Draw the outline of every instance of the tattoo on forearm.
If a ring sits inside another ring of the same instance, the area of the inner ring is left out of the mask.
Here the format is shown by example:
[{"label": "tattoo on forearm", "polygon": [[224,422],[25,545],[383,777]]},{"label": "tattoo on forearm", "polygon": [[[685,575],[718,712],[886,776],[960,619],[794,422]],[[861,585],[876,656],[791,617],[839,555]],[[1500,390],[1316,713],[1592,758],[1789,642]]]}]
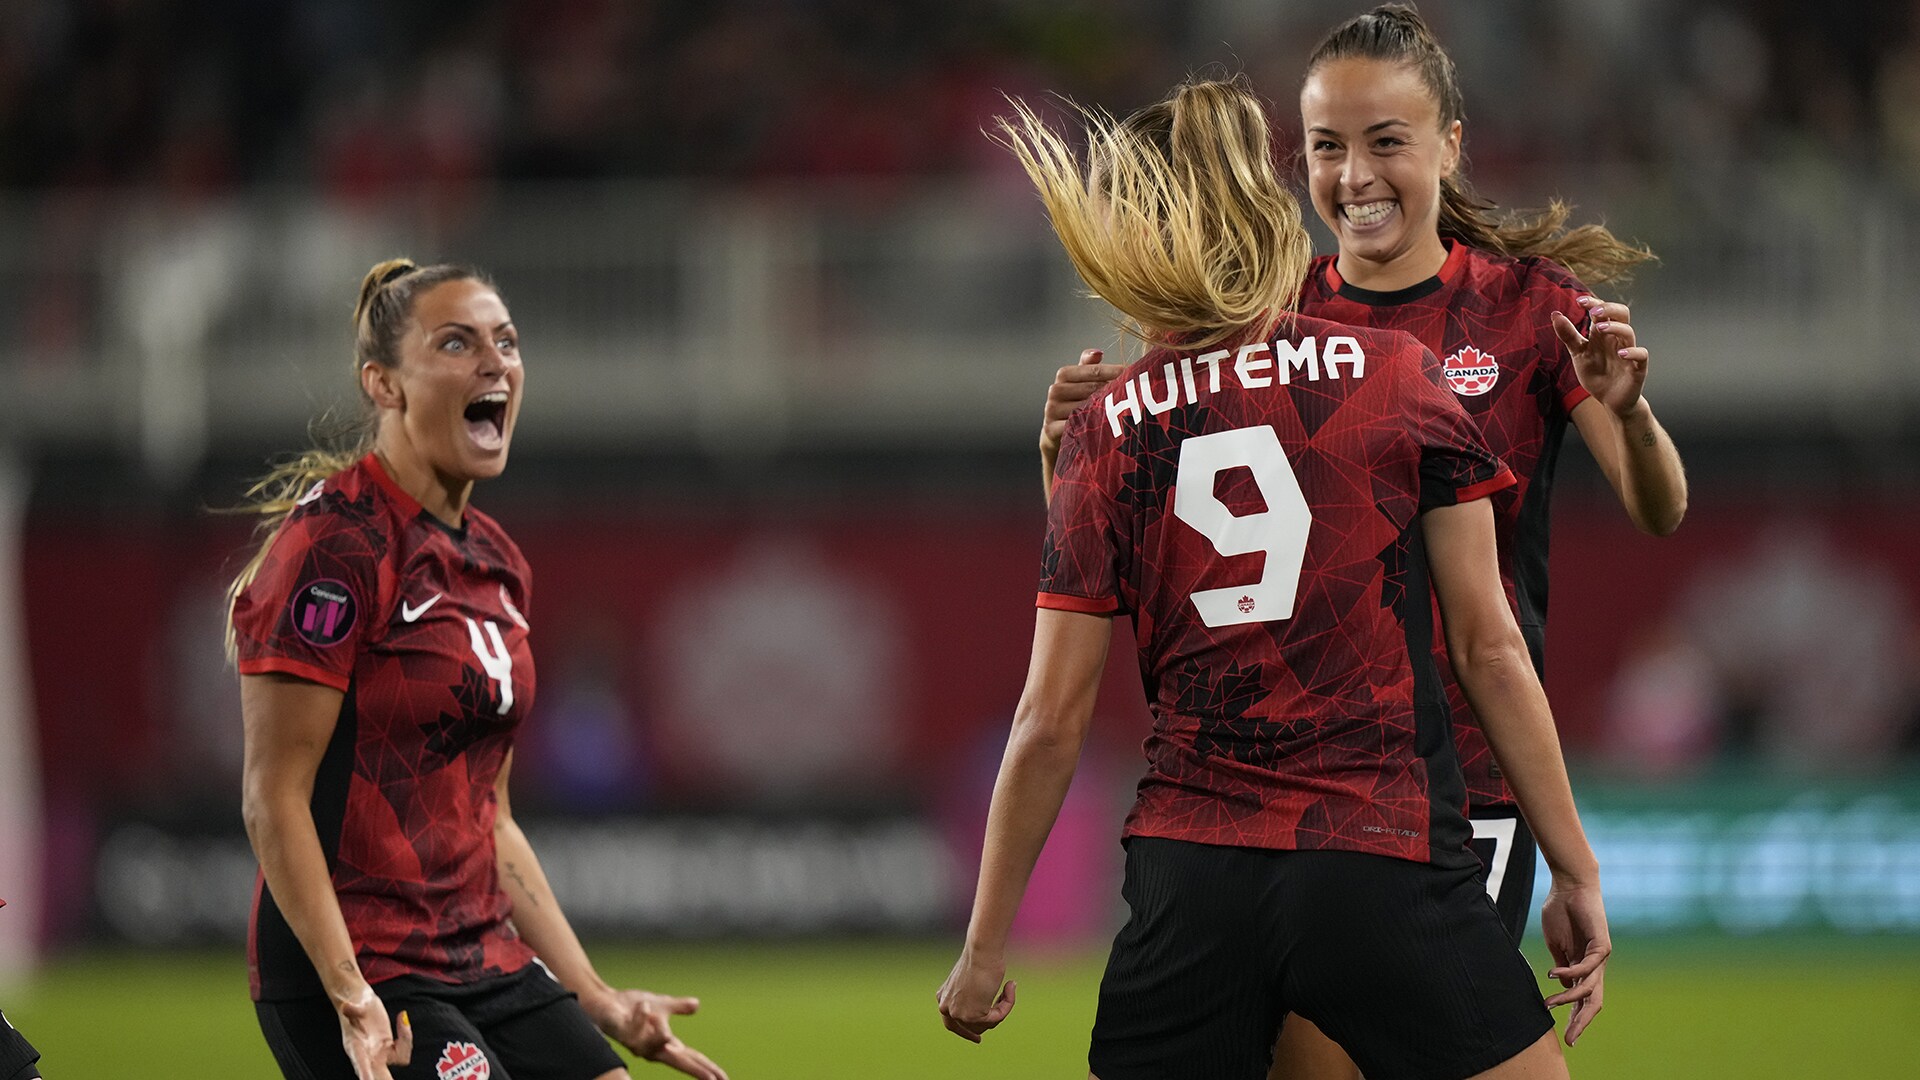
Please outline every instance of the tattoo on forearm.
[{"label": "tattoo on forearm", "polygon": [[352,973],[356,971],[356,965],[354,960],[342,960],[337,965],[337,970],[346,973]]},{"label": "tattoo on forearm", "polygon": [[1654,447],[1657,441],[1654,431],[1649,430],[1644,432],[1640,440],[1643,447]]},{"label": "tattoo on forearm", "polygon": [[515,864],[507,861],[504,865],[507,875],[512,878],[519,887],[521,892],[533,905],[538,906],[538,899],[535,895]]}]

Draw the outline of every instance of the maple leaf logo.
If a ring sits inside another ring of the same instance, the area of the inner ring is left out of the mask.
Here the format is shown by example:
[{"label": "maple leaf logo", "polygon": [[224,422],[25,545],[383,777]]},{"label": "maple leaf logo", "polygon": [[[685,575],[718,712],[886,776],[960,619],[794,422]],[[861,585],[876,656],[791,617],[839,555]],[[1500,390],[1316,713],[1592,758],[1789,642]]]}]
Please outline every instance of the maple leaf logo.
[{"label": "maple leaf logo", "polygon": [[420,725],[427,750],[450,761],[503,725],[498,714],[499,699],[493,679],[469,665],[462,668],[462,683],[454,689],[455,707]]},{"label": "maple leaf logo", "polygon": [[449,1042],[436,1062],[436,1073],[440,1080],[486,1080],[490,1075],[490,1062],[475,1044],[468,1042]]},{"label": "maple leaf logo", "polygon": [[1265,767],[1278,758],[1279,744],[1286,738],[1287,726],[1281,722],[1249,718],[1246,713],[1270,694],[1265,679],[1265,666],[1257,663],[1247,666],[1232,666],[1209,680],[1207,670],[1197,663],[1188,662],[1177,676],[1187,686],[1179,700],[1180,711],[1200,721],[1194,744],[1195,751],[1209,757],[1223,757]]},{"label": "maple leaf logo", "polygon": [[1489,392],[1498,380],[1500,371],[1496,358],[1471,345],[1467,345],[1446,358],[1444,363],[1446,380],[1455,393],[1462,396],[1478,396]]}]

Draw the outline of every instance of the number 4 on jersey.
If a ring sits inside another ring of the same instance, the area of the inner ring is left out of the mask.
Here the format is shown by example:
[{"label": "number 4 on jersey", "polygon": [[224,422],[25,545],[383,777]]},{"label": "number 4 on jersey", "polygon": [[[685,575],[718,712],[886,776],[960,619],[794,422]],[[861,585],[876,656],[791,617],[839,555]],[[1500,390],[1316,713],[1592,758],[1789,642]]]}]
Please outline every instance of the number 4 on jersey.
[{"label": "number 4 on jersey", "polygon": [[[1181,445],[1176,474],[1175,516],[1206,537],[1223,557],[1266,552],[1262,579],[1247,585],[1196,591],[1190,598],[1207,627],[1286,620],[1293,615],[1312,514],[1275,430],[1263,425],[1191,437]],[[1237,516],[1214,494],[1218,473],[1240,467],[1248,468],[1268,509],[1259,513]]]},{"label": "number 4 on jersey", "polygon": [[490,619],[485,621],[485,629],[491,640],[491,648],[481,632],[481,625],[469,617],[466,621],[470,631],[471,646],[487,675],[500,685],[500,698],[497,713],[504,716],[510,709],[514,701],[512,679],[512,656],[496,623]]}]

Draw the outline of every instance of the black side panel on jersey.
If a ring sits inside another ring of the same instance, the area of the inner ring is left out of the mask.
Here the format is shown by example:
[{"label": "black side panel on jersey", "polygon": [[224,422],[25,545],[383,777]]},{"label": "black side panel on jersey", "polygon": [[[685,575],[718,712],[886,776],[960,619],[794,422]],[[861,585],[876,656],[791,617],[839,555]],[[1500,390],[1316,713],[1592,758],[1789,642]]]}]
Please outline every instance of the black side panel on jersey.
[{"label": "black side panel on jersey", "polygon": [[1567,417],[1556,410],[1545,418],[1540,455],[1522,500],[1513,538],[1512,560],[1520,628],[1536,672],[1544,679],[1544,628],[1547,615],[1549,552],[1550,501],[1557,460],[1564,439]]},{"label": "black side panel on jersey", "polygon": [[[357,714],[355,684],[350,682],[332,735],[316,773],[310,809],[329,872],[335,867],[357,747]],[[297,937],[292,932],[269,889],[262,884],[255,930],[256,957],[259,967],[261,1000],[276,1000],[325,994],[325,989]]]},{"label": "black side panel on jersey", "polygon": [[1468,794],[1453,740],[1451,709],[1434,657],[1433,593],[1421,519],[1416,517],[1407,527],[1405,585],[1398,612],[1404,631],[1414,682],[1415,752],[1426,765],[1430,859],[1435,865],[1454,867],[1478,862],[1468,846],[1472,833],[1464,814]]}]

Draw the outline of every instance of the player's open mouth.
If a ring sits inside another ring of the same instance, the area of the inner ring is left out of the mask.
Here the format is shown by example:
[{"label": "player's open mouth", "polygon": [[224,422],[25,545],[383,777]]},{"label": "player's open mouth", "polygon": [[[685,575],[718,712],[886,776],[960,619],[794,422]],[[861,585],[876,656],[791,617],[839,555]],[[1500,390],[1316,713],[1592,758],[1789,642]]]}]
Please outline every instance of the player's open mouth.
[{"label": "player's open mouth", "polygon": [[1381,200],[1363,204],[1344,204],[1342,208],[1345,218],[1349,225],[1357,229],[1365,229],[1379,225],[1392,215],[1398,205],[1397,200]]},{"label": "player's open mouth", "polygon": [[504,445],[504,432],[509,396],[506,391],[494,391],[479,396],[469,402],[464,411],[464,417],[468,434],[478,448],[484,451],[500,450]]}]

